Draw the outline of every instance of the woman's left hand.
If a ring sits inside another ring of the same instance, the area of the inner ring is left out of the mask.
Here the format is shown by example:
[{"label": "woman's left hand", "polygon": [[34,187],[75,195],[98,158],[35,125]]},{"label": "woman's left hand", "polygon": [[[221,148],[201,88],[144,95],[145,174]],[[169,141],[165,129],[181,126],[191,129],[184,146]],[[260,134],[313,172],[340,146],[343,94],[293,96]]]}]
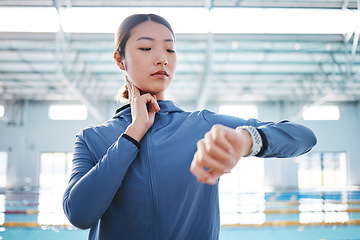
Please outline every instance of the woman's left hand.
[{"label": "woman's left hand", "polygon": [[231,170],[237,163],[240,158],[247,155],[250,151],[252,146],[252,140],[250,134],[244,130],[238,132],[231,128],[221,125],[214,125],[210,131],[205,134],[204,138],[198,141],[197,146],[197,151],[194,156],[190,169],[190,170],[199,182],[203,182],[209,184],[216,184],[218,178],[225,173],[229,173]]}]

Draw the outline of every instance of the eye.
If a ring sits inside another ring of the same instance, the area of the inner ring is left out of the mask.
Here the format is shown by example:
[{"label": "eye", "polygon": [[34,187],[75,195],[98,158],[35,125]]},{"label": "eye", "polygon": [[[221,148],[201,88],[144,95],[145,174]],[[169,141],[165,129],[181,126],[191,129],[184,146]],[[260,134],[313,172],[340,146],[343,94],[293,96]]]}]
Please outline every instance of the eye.
[{"label": "eye", "polygon": [[165,51],[167,51],[167,52],[171,53],[175,53],[175,50],[169,49]]},{"label": "eye", "polygon": [[138,48],[141,50],[146,51],[150,51],[152,49],[150,48]]}]

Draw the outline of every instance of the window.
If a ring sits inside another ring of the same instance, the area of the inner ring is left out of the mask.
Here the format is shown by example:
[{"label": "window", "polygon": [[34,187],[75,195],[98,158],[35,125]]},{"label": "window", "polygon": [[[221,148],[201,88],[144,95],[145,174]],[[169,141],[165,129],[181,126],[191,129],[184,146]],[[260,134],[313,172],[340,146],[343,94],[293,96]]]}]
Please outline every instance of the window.
[{"label": "window", "polygon": [[[181,7],[183,8],[169,7],[152,8],[144,7],[90,7],[92,8],[83,7],[65,8],[58,14],[55,8],[41,7],[0,7],[0,22],[8,22],[0,26],[0,31],[4,32],[57,32],[59,28],[59,19],[65,32],[86,32],[113,33],[113,29],[117,27],[113,22],[120,22],[122,18],[134,13],[146,13],[151,12],[163,16],[171,22],[176,33],[205,33],[209,32],[216,33],[238,33],[307,34],[319,33],[328,34],[346,34],[355,30],[358,22],[357,11],[353,11],[340,9],[316,9],[272,8],[222,8],[218,7],[209,9],[201,7]],[[16,16],[22,16],[28,21],[22,21]],[[245,22],[248,24],[232,24],[235,22]],[[186,20],[182,17],[186,15]],[[47,19],[46,23],[42,19]],[[77,17],[82,15],[81,19]]]},{"label": "window", "polygon": [[[0,188],[6,188],[7,178],[7,153],[5,152],[0,152]],[[4,194],[0,194],[0,225],[4,223],[5,221],[5,216],[4,211],[5,213],[5,208],[6,198]],[[0,231],[1,233],[1,228]],[[0,238],[1,240],[1,236]]]},{"label": "window", "polygon": [[339,107],[335,105],[325,105],[321,106],[315,106],[309,107],[305,106],[303,110],[303,119],[306,120],[339,120],[340,118],[340,116]]},{"label": "window", "polygon": [[[329,188],[342,187],[347,184],[347,156],[345,152],[311,152],[296,159],[299,165],[298,172],[298,179],[299,189],[311,189],[325,187]],[[332,199],[324,199],[322,195],[314,198],[314,196],[303,194],[303,197],[299,199],[299,219],[300,223],[304,223],[323,222],[327,223],[336,222],[347,222],[349,219],[349,213],[347,212],[349,205],[347,204],[348,196],[347,192],[336,193],[337,202]]]},{"label": "window", "polygon": [[54,152],[50,153],[42,153],[40,159],[40,180],[39,203],[38,208],[39,212],[37,216],[38,216],[38,223],[47,225],[50,224],[65,224],[69,225],[69,222],[63,213],[62,206],[62,196],[64,192],[70,177],[73,153],[69,152]]},{"label": "window", "polygon": [[0,188],[6,188],[7,178],[7,153],[5,152],[0,152]]},{"label": "window", "polygon": [[225,174],[221,176],[220,185],[220,190],[228,192],[236,192],[240,190],[244,190],[253,191],[260,189],[264,186],[264,171],[265,173],[264,164],[264,159],[255,157],[245,157],[247,158],[242,158],[232,170],[230,174]]},{"label": "window", "polygon": [[53,153],[42,153],[40,161],[40,189],[60,189],[61,192],[66,187],[70,177],[71,165],[72,157],[72,153],[60,152]]},{"label": "window", "polygon": [[0,105],[0,118],[5,116],[4,115],[5,110],[3,105]]},{"label": "window", "polygon": [[[221,224],[260,224],[265,222],[266,218],[263,212],[265,208],[264,193],[239,194],[240,191],[244,191],[253,192],[263,188],[264,186],[265,171],[264,166],[264,158],[248,157],[246,158],[242,158],[232,170],[230,174],[225,174],[221,176],[219,183],[219,197],[221,217]],[[256,106],[252,105],[222,105],[219,109],[219,113],[238,117],[246,119],[251,118],[258,118],[258,111]]]},{"label": "window", "polygon": [[252,105],[223,105],[219,107],[219,113],[238,117],[246,119],[251,118],[258,118],[258,110],[256,106]]},{"label": "window", "polygon": [[[264,211],[265,207],[264,193],[257,192],[264,188],[264,158],[248,157],[240,160],[236,166],[232,169],[230,174],[225,174],[220,177],[219,186],[219,200],[221,216],[221,224],[262,224],[266,220]],[[238,194],[242,191],[246,191],[250,194]]]},{"label": "window", "polygon": [[346,186],[347,182],[347,156],[345,152],[313,152],[297,158],[298,166],[298,183],[299,189],[306,189],[324,187],[339,187]]},{"label": "window", "polygon": [[86,120],[87,116],[87,107],[83,105],[50,105],[49,110],[49,118],[52,120]]}]

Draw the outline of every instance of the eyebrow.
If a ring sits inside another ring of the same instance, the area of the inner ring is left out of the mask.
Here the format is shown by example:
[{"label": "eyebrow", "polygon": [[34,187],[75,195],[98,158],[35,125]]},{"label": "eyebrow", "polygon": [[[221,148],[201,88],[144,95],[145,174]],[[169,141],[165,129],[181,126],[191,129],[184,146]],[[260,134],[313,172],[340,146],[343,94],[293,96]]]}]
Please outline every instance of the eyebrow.
[{"label": "eyebrow", "polygon": [[[144,40],[155,41],[155,39],[150,37],[144,37],[146,36],[142,37],[141,37],[136,40],[137,41]],[[164,39],[164,42],[174,42],[174,40],[172,39]]]}]

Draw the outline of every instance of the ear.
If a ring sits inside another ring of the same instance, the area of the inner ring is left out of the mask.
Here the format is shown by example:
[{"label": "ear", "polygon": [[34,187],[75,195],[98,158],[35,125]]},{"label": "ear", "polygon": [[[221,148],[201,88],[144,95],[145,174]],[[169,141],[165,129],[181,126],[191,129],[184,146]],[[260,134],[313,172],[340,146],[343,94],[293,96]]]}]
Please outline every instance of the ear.
[{"label": "ear", "polygon": [[114,54],[114,59],[116,63],[121,70],[125,70],[125,69],[124,65],[123,60],[120,56],[119,51],[115,51]]}]

